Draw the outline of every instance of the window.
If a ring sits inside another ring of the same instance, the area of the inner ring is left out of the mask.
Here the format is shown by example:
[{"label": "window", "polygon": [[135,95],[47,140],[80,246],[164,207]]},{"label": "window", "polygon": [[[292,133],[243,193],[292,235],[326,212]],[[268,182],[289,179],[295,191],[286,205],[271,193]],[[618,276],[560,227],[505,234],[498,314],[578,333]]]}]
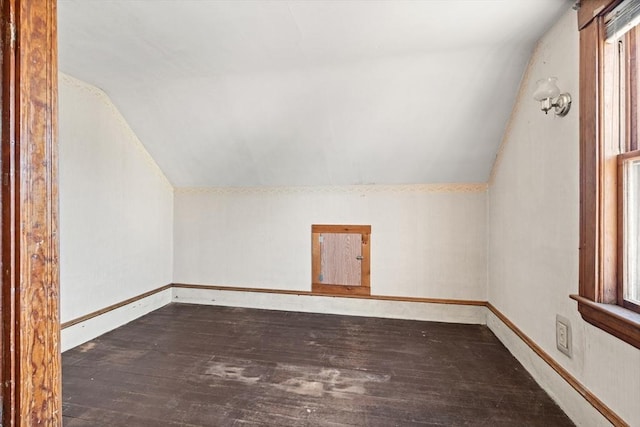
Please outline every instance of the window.
[{"label": "window", "polygon": [[[616,57],[612,90],[616,91],[617,102],[612,110],[619,119],[619,129],[616,135],[618,146],[618,224],[618,256],[619,260],[618,271],[618,304],[640,313],[640,266],[638,249],[640,241],[639,227],[640,211],[639,199],[640,189],[640,150],[638,150],[638,110],[637,106],[639,85],[638,80],[640,68],[640,28],[636,25],[627,30],[612,30],[618,25],[606,24],[607,45],[609,49],[614,49]],[[608,15],[616,15],[617,8]],[[624,7],[627,3],[618,7]]]},{"label": "window", "polygon": [[624,307],[640,312],[640,190],[640,153],[634,151],[619,155],[619,177],[622,187],[619,195],[622,223],[620,229],[621,255],[621,275],[620,286],[621,302]]},{"label": "window", "polygon": [[370,241],[371,227],[367,225],[312,225],[312,289],[313,293],[336,294],[342,295],[346,294],[366,296],[370,294]]},{"label": "window", "polygon": [[580,294],[572,297],[578,301],[579,310],[585,320],[640,349],[640,269],[639,264],[640,228],[640,152],[638,145],[638,106],[639,92],[638,77],[640,54],[640,31],[637,27],[640,17],[640,1],[593,0],[584,2],[578,16],[580,31]]}]

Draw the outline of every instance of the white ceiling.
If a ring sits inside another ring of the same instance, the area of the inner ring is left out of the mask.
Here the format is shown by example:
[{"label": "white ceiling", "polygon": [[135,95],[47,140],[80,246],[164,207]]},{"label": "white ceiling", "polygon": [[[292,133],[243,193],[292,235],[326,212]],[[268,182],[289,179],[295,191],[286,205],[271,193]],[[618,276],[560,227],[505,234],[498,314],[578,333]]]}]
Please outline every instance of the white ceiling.
[{"label": "white ceiling", "polygon": [[572,3],[564,0],[309,1],[106,0],[59,0],[59,56],[60,70],[97,86],[107,92],[174,186],[217,186],[395,184],[486,181],[516,96],[517,88],[536,41]]}]

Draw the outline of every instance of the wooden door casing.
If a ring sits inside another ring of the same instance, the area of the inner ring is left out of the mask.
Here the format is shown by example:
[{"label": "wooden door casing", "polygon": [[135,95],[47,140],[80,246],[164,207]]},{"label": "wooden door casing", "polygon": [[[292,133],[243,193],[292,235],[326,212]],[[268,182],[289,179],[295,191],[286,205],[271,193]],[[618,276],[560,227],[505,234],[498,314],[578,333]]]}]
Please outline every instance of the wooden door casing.
[{"label": "wooden door casing", "polygon": [[61,386],[60,323],[59,317],[57,127],[58,112],[57,15],[57,0],[0,0],[2,53],[2,222],[2,426],[62,426]]},{"label": "wooden door casing", "polygon": [[370,295],[370,243],[371,225],[312,225],[312,292],[320,294],[351,295]]}]

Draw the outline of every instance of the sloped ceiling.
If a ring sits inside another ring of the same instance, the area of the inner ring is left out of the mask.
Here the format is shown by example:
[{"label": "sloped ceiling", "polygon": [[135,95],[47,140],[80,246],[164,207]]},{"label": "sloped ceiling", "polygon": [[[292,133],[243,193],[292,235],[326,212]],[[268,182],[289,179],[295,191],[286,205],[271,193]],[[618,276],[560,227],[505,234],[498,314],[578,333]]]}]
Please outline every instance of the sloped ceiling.
[{"label": "sloped ceiling", "polygon": [[556,0],[311,1],[102,0],[59,0],[59,59],[61,71],[96,85],[109,95],[174,186],[243,186],[395,184],[486,181],[517,93],[518,86],[537,39],[572,5],[570,1]]}]

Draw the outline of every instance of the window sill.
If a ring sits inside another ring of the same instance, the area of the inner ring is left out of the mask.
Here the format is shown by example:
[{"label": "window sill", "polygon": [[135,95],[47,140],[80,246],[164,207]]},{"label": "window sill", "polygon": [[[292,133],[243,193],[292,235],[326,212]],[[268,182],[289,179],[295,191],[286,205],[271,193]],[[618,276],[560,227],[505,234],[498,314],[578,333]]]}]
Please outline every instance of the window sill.
[{"label": "window sill", "polygon": [[583,319],[589,323],[611,334],[633,346],[640,349],[640,314],[616,305],[610,304],[597,303],[578,295],[571,295],[570,297],[578,302],[578,309]]}]

